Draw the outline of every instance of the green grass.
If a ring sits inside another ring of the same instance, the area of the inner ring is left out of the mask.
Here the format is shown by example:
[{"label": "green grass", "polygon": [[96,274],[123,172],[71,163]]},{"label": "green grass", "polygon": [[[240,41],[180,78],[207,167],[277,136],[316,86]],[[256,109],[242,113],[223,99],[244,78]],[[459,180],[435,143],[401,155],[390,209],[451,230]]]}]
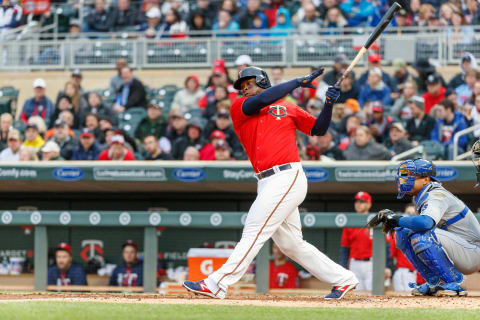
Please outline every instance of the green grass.
[{"label": "green grass", "polygon": [[336,308],[302,308],[280,307],[234,306],[206,305],[156,305],[150,304],[82,302],[62,302],[31,301],[23,302],[0,303],[0,320],[7,320],[13,319],[26,320],[33,319],[37,320],[66,319],[70,320],[99,319],[105,320],[109,319],[120,320],[148,319],[177,320],[194,319],[198,320],[202,319],[213,320],[221,319],[234,320],[277,320],[286,319],[290,320],[305,319],[311,320],[316,319],[326,320],[330,319],[341,320],[345,319],[364,320],[379,320],[383,319],[394,320],[429,320],[480,319],[480,314],[478,310],[447,310],[425,309],[358,309]]}]

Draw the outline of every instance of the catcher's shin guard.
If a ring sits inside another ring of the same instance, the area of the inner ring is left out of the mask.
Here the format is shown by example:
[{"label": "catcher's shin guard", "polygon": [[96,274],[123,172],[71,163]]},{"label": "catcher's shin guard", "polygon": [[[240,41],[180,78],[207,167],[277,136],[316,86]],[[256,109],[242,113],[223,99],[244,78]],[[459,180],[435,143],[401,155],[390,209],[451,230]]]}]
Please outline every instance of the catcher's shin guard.
[{"label": "catcher's shin guard", "polygon": [[417,257],[413,248],[412,247],[410,237],[414,234],[412,230],[404,228],[395,228],[395,240],[396,246],[407,258],[414,267],[427,282],[432,285],[436,285],[438,283],[440,278],[435,273],[431,271],[425,263]]},{"label": "catcher's shin guard", "polygon": [[464,279],[463,274],[456,269],[444,251],[441,245],[437,240],[435,233],[430,230],[422,233],[416,233],[410,236],[410,239],[413,250],[418,258],[420,260],[426,265],[429,270],[435,274],[446,283],[462,283]]}]

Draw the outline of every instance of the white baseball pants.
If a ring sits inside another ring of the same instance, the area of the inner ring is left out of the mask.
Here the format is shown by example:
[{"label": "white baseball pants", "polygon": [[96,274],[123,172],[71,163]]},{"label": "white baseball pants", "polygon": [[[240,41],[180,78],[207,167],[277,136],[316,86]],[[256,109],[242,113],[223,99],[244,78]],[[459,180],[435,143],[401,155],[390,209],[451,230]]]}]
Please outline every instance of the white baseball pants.
[{"label": "white baseball pants", "polygon": [[237,282],[243,275],[252,261],[268,239],[272,238],[283,253],[302,266],[309,272],[321,281],[337,286],[349,285],[359,283],[354,274],[334,262],[312,245],[303,240],[300,218],[298,207],[306,197],[307,189],[307,179],[300,163],[291,163],[292,169],[279,171],[275,168],[277,173],[267,178],[259,180],[257,190],[257,197],[249,210],[243,231],[242,237],[227,261],[220,269],[210,275],[205,281],[208,288],[219,298],[224,298],[229,286]]},{"label": "white baseball pants", "polygon": [[350,259],[349,268],[355,275],[359,281],[359,284],[356,289],[361,290],[372,291],[373,271],[373,264],[372,260],[366,261],[353,259]]},{"label": "white baseball pants", "polygon": [[395,291],[411,291],[411,289],[408,284],[411,283],[416,283],[416,271],[411,271],[410,269],[406,268],[398,268],[394,273],[392,278],[393,282],[393,287]]}]

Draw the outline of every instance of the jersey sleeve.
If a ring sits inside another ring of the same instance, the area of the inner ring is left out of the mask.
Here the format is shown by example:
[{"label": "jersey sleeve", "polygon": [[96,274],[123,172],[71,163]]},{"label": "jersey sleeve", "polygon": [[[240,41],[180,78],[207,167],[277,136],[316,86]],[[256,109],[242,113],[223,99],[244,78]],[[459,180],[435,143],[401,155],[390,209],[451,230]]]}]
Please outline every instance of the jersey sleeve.
[{"label": "jersey sleeve", "polygon": [[341,241],[341,246],[349,248],[350,246],[349,228],[344,228],[342,232]]},{"label": "jersey sleeve", "polygon": [[448,209],[447,196],[444,194],[436,192],[431,192],[427,201],[421,210],[420,215],[426,215],[430,217],[435,221],[436,226],[440,221],[447,210]]},{"label": "jersey sleeve", "polygon": [[235,99],[231,106],[230,111],[232,122],[240,122],[247,119],[249,117],[243,113],[242,107],[244,102],[247,98],[248,97],[240,97],[242,98]]},{"label": "jersey sleeve", "polygon": [[311,136],[311,131],[315,123],[316,119],[315,117],[314,117],[306,111],[301,108],[297,106],[295,108],[295,122],[297,129],[306,134],[310,136]]}]

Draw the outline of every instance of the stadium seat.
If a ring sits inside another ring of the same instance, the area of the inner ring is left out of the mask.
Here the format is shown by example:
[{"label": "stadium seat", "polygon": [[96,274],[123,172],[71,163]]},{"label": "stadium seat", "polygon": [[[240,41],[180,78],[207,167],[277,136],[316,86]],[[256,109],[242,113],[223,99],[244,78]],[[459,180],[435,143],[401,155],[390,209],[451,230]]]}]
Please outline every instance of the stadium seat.
[{"label": "stadium seat", "polygon": [[126,131],[129,135],[134,136],[135,131],[141,121],[146,115],[146,110],[141,107],[133,107],[135,108],[130,108],[122,114],[119,114],[118,119],[118,123],[120,128]]},{"label": "stadium seat", "polygon": [[26,124],[21,120],[15,120],[13,126],[15,128],[21,132],[21,133],[25,133],[24,132],[26,128]]},{"label": "stadium seat", "polygon": [[429,140],[425,140],[420,143],[424,148],[428,160],[443,160],[445,153],[445,151],[444,146],[439,143],[435,141]]}]

